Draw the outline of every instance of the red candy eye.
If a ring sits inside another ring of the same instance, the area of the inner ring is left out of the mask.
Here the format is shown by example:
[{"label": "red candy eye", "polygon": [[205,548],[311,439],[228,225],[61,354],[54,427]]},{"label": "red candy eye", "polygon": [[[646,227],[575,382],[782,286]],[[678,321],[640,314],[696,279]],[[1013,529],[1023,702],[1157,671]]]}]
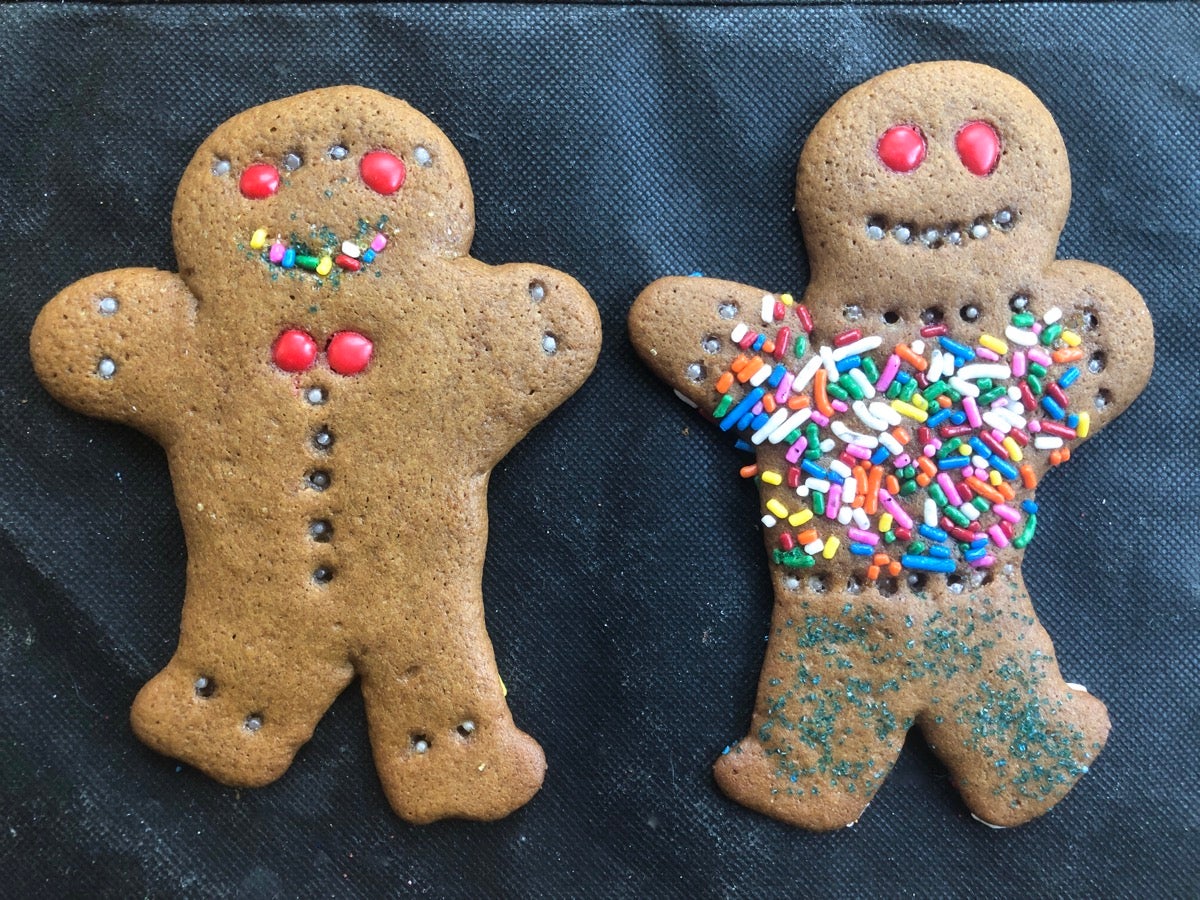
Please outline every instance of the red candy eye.
[{"label": "red candy eye", "polygon": [[390,195],[398,191],[405,181],[406,171],[403,161],[395,155],[385,151],[372,151],[363,157],[360,166],[360,174],[365,184],[374,191],[383,195]]},{"label": "red candy eye", "polygon": [[916,169],[925,158],[926,146],[924,138],[915,127],[908,125],[897,125],[888,129],[880,138],[877,145],[877,153],[883,164],[893,171],[900,173],[907,173]]},{"label": "red candy eye", "polygon": [[257,163],[250,166],[243,171],[239,183],[240,191],[246,198],[254,200],[264,199],[273,195],[277,192],[280,184],[280,174],[274,166],[264,163]]},{"label": "red candy eye", "polygon": [[373,354],[373,342],[363,335],[352,331],[346,331],[332,335],[327,348],[327,357],[331,369],[338,374],[347,376],[359,374],[368,366]]},{"label": "red candy eye", "polygon": [[986,176],[991,174],[997,166],[1001,150],[1000,137],[991,125],[982,121],[974,121],[964,125],[959,131],[956,137],[956,149],[963,164],[969,171],[978,176]]},{"label": "red candy eye", "polygon": [[312,367],[317,355],[318,349],[315,340],[305,332],[297,329],[290,329],[283,332],[276,340],[272,348],[272,358],[276,366],[284,371],[293,373],[302,372]]}]

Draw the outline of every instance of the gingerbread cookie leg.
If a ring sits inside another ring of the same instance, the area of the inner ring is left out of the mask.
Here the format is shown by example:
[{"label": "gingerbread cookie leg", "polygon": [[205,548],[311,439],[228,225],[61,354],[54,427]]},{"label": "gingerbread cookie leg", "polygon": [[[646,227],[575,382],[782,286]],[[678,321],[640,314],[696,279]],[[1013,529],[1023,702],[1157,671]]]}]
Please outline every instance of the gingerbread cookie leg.
[{"label": "gingerbread cookie leg", "polygon": [[396,813],[417,825],[448,817],[488,820],[501,818],[526,803],[541,786],[546,762],[538,742],[514,726],[484,623],[480,582],[462,580],[459,570],[430,566],[412,599],[423,609],[420,638],[398,638],[368,646],[357,659],[375,759],[384,789]]}]

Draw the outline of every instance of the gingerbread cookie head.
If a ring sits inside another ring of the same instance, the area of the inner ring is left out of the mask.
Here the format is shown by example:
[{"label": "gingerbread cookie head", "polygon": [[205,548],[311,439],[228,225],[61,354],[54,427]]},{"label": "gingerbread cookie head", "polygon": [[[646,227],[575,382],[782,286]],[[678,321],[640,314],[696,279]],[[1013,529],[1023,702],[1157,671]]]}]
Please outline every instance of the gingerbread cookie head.
[{"label": "gingerbread cookie head", "polygon": [[819,122],[802,155],[797,199],[814,277],[801,297],[702,277],[661,279],[642,292],[630,313],[631,337],[648,365],[750,455],[740,472],[759,486],[761,523],[775,594],[775,610],[751,730],[717,761],[717,781],[728,794],[748,806],[805,827],[827,829],[854,823],[886,777],[909,729],[916,725],[943,759],[972,812],[989,824],[1016,825],[1051,808],[1090,767],[1109,732],[1104,704],[1060,675],[1048,636],[1037,622],[1019,567],[1044,511],[1034,496],[1041,477],[1128,405],[1148,381],[1154,336],[1144,302],[1120,275],[1098,266],[1052,259],[1069,195],[1066,159],[1059,131],[1027,89],[998,72],[968,63],[933,63],[887,73],[850,92]]},{"label": "gingerbread cookie head", "polygon": [[843,281],[853,272],[868,304],[882,302],[921,279],[950,280],[969,269],[977,280],[993,277],[1009,282],[1037,272],[1052,260],[1070,202],[1070,175],[1065,145],[1049,111],[1024,85],[1007,75],[982,65],[927,63],[891,71],[847,92],[819,121],[805,145],[798,167],[796,203],[816,284],[826,277]]},{"label": "gingerbread cookie head", "polygon": [[483,618],[482,575],[488,528],[487,489],[490,471],[509,448],[580,386],[596,362],[600,340],[599,316],[585,289],[567,274],[532,264],[487,265],[467,255],[472,233],[472,199],[463,163],[442,132],[405,103],[362,88],[340,86],[277,101],[236,116],[206,139],[182,178],[173,227],[181,272],[128,269],[99,273],[64,288],[40,313],[30,341],[35,370],[52,395],[81,412],[128,423],[155,437],[166,450],[188,550],[188,579],[178,647],[169,664],[140,690],[130,714],[134,732],[148,745],[238,787],[264,785],[283,774],[334,698],[356,677],[361,685],[380,779],[397,813],[415,823],[446,817],[494,819],[517,809],[538,791],[546,767],[542,750],[512,719]]},{"label": "gingerbread cookie head", "polygon": [[[468,253],[474,231],[473,196],[461,157],[440,128],[403,101],[366,88],[347,86],[314,91],[248,110],[223,123],[201,144],[180,181],[173,213],[174,237],[181,274],[200,301],[200,315],[236,319],[275,317],[294,311],[297,296],[335,304],[349,317],[396,296],[400,285],[434,258],[457,258]],[[255,296],[252,309],[234,296]],[[307,109],[308,118],[296,118],[296,108]]]}]

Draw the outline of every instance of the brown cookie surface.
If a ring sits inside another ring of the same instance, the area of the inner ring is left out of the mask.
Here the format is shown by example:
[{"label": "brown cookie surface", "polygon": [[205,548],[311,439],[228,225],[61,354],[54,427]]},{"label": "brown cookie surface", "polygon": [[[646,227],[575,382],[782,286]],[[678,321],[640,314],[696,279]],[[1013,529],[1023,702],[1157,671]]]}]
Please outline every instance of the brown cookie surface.
[{"label": "brown cookie surface", "polygon": [[1053,807],[1089,767],[1109,734],[1104,704],[1060,675],[1049,638],[1037,621],[1019,567],[1036,529],[1035,487],[1042,474],[1131,403],[1149,379],[1154,333],[1143,301],[1120,275],[1088,263],[1054,260],[1069,202],[1070,182],[1065,146],[1049,113],[1023,84],[983,65],[945,61],[889,71],[844,95],[817,124],[801,155],[795,198],[813,275],[801,299],[707,278],[666,278],[641,293],[628,319],[634,345],[655,372],[756,456],[742,474],[757,479],[775,596],[767,653],[749,734],[718,759],[716,780],[738,802],[799,826],[827,830],[855,822],[891,769],[909,728],[916,724],[949,769],[971,812],[992,825],[1017,825]]},{"label": "brown cookie surface", "polygon": [[481,582],[487,535],[486,487],[492,468],[521,437],[576,390],[594,367],[601,341],[598,314],[586,291],[569,275],[532,264],[489,266],[470,258],[474,203],[461,157],[436,125],[401,101],[361,87],[316,90],[249,110],[225,122],[201,145],[180,182],[172,219],[180,274],[130,268],[96,275],[63,289],[40,314],[30,342],[37,375],[56,398],[83,413],[129,423],[160,441],[167,453],[189,554],[179,647],[168,666],[139,693],[132,712],[134,731],[149,745],[235,786],[263,785],[281,776],[328,706],[356,675],[361,679],[375,759],[386,792],[397,813],[415,823],[446,817],[497,819],[524,804],[543,782],[542,748],[513,724],[484,623]]}]

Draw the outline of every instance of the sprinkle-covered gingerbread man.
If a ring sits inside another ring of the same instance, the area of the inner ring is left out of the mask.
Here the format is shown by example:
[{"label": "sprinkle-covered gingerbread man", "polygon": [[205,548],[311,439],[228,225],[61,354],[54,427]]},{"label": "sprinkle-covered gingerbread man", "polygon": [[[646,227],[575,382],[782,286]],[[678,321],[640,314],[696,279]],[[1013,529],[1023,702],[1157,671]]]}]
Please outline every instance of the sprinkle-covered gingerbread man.
[{"label": "sprinkle-covered gingerbread man", "polygon": [[133,706],[132,725],[142,741],[233,786],[262,786],[282,775],[333,699],[357,676],[361,681],[374,755],[385,791],[398,814],[415,823],[450,817],[495,819],[523,805],[541,786],[545,765],[540,745],[514,725],[484,622],[481,583],[487,533],[487,485],[492,468],[525,433],[576,390],[594,367],[600,340],[598,313],[583,287],[562,272],[531,265],[489,266],[470,258],[474,201],[461,157],[436,125],[399,100],[355,86],[317,90],[249,110],[225,122],[201,145],[181,180],[172,217],[179,273],[130,268],[94,275],[64,289],[40,314],[31,339],[37,375],[59,400],[84,413],[128,423],[155,438],[166,450],[188,545],[187,587],[179,645],[169,664],[141,690]]},{"label": "sprinkle-covered gingerbread man", "polygon": [[830,829],[855,823],[886,777],[914,724],[948,767],[971,812],[987,823],[1009,827],[1032,819],[1059,801],[1093,762],[1110,730],[1105,706],[1081,686],[1064,682],[1022,580],[1021,559],[1037,525],[1036,482],[1130,403],[1147,382],[1154,352],[1151,322],[1139,294],[1116,273],[1088,263],[1054,260],[1069,204],[1070,180],[1064,143],[1047,110],[1023,85],[988,67],[964,63],[929,63],[888,72],[847,93],[816,125],[799,162],[796,204],[811,263],[812,280],[801,299],[701,277],[662,279],[645,289],[629,314],[632,339],[651,368],[755,457],[740,473],[757,481],[775,598],[766,656],[749,734],[718,758],[716,780],[731,798],[803,828]]}]

